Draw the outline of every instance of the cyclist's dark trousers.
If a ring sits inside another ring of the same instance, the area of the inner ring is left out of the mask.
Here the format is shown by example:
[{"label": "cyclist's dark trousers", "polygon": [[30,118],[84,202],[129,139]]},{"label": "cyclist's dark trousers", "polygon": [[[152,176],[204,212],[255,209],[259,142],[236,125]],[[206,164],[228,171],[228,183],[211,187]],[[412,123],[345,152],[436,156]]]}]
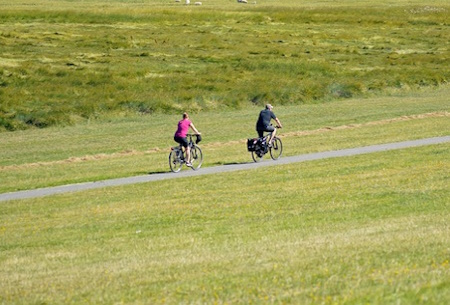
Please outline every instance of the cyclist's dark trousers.
[{"label": "cyclist's dark trousers", "polygon": [[182,138],[184,137],[179,137],[175,136],[174,138],[175,142],[179,143],[180,144],[185,148],[188,147],[188,142],[186,137]]}]

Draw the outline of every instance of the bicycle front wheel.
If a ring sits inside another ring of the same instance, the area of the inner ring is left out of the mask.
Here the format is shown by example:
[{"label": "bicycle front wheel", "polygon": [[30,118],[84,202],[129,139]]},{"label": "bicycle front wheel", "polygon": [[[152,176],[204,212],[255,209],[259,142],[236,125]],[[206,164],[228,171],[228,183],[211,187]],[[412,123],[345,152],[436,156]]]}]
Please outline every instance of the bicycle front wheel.
[{"label": "bicycle front wheel", "polygon": [[194,144],[194,145],[191,149],[191,157],[192,169],[195,170],[199,169],[201,166],[203,161],[203,157],[202,150],[198,146]]},{"label": "bicycle front wheel", "polygon": [[172,150],[169,155],[169,165],[172,172],[176,173],[180,171],[182,166],[182,163],[178,155],[178,151],[176,150]]},{"label": "bicycle front wheel", "polygon": [[282,143],[281,139],[275,136],[272,142],[272,147],[270,147],[269,152],[270,150],[270,155],[273,160],[276,160],[280,158],[283,150]]}]

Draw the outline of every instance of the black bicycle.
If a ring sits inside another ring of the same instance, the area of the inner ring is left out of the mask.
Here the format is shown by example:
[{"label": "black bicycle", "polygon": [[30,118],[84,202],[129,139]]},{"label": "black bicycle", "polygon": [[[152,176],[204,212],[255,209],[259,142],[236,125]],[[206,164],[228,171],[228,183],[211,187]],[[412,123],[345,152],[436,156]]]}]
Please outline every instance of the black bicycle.
[{"label": "black bicycle", "polygon": [[268,143],[271,137],[272,131],[260,138],[247,139],[247,148],[250,153],[251,151],[253,162],[260,162],[265,154],[269,152],[272,159],[275,160],[279,159],[281,157],[283,149],[282,142],[280,138],[276,136],[272,139],[272,143]]},{"label": "black bicycle", "polygon": [[[203,156],[202,151],[197,144],[200,140],[200,135],[194,134],[187,134],[189,148],[190,146],[191,162],[192,166],[190,166],[193,170],[197,170],[201,167],[203,160]],[[169,156],[169,165],[172,172],[179,172],[181,169],[183,164],[186,164],[185,155],[184,149],[181,144],[178,146],[172,147]],[[194,143],[193,137],[197,138]]]}]

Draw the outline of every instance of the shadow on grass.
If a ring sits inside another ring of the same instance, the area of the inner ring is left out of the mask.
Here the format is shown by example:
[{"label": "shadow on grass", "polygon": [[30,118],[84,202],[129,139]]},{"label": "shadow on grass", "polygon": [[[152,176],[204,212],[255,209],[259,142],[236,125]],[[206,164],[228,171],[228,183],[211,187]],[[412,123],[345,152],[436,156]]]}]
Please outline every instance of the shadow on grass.
[{"label": "shadow on grass", "polygon": [[[201,168],[213,167],[218,166],[226,166],[239,165],[250,164],[255,163],[252,161],[248,161],[243,162],[227,162],[225,163],[221,162],[217,162],[209,164],[205,166],[204,165],[198,170],[201,170]],[[137,172],[136,175],[145,175],[145,174],[149,175],[153,175],[171,173],[171,171],[169,170],[163,171],[165,170],[159,170],[157,171],[141,172]],[[188,169],[187,167],[185,168],[183,166],[182,170],[184,169]]]},{"label": "shadow on grass", "polygon": [[242,165],[246,164],[255,163],[252,161],[248,161],[250,162],[229,162],[225,163],[219,162],[213,163],[213,166],[223,166],[238,165]]},{"label": "shadow on grass", "polygon": [[163,174],[168,173],[171,171],[169,170],[165,171],[159,170],[161,171],[156,171],[144,172],[140,172],[139,175],[146,174],[150,175],[159,174]]}]

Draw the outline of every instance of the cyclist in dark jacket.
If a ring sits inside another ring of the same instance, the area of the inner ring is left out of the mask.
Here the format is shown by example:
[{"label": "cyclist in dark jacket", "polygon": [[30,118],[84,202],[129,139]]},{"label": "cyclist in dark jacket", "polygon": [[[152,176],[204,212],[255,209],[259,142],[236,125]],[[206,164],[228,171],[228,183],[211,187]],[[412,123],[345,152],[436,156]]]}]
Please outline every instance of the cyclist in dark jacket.
[{"label": "cyclist in dark jacket", "polygon": [[282,128],[282,125],[280,121],[272,111],[273,107],[270,103],[265,106],[265,109],[260,112],[256,125],[256,129],[260,138],[263,137],[263,133],[266,132],[272,132],[271,137],[269,141],[269,147],[272,143],[272,141],[276,133],[276,129],[271,125],[271,121],[273,118],[277,124],[277,128]]}]

